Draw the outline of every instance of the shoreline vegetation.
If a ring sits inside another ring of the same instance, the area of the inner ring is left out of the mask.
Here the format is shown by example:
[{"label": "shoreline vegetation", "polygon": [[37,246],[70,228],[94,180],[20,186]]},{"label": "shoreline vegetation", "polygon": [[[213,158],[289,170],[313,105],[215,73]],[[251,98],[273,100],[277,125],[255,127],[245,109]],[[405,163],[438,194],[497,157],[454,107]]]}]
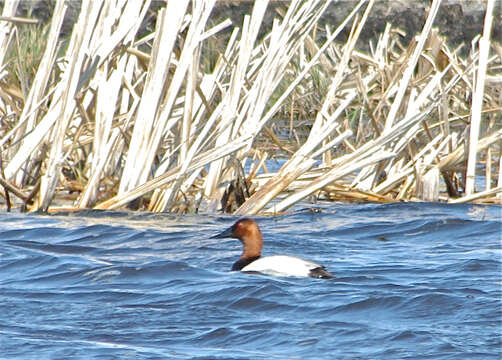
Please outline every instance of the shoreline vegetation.
[{"label": "shoreline vegetation", "polygon": [[[69,2],[56,0],[51,20],[43,27],[31,18],[16,17],[17,1],[4,1],[0,24],[0,208],[47,212],[87,209],[113,210],[120,209],[183,213],[223,211],[240,215],[281,213],[304,199],[386,202],[411,201],[472,202],[502,205],[502,45],[492,37],[496,1],[486,0],[482,32],[469,43],[451,50],[433,24],[442,0],[431,0],[422,28],[406,46],[402,44],[403,31],[389,24],[363,52],[356,45],[375,4],[373,0],[352,1],[353,9],[341,23],[320,26],[319,22],[331,1],[283,1],[283,6],[274,8],[275,16],[269,31],[263,32],[263,19],[271,4],[266,0],[256,0],[241,24],[211,16],[217,1],[170,1],[156,9],[155,27],[149,32],[141,28],[152,2],[131,0],[103,2],[83,1],[72,32],[62,37],[62,26]],[[276,172],[267,170],[271,161],[280,160],[281,165]],[[349,30],[348,37],[340,42],[340,32]]]}]

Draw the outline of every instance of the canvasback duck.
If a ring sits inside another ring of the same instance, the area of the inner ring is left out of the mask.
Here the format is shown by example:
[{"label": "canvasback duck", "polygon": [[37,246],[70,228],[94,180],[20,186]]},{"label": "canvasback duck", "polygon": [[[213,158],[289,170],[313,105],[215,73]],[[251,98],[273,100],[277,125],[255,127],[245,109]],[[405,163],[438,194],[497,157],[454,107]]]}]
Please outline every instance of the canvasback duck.
[{"label": "canvasback duck", "polygon": [[263,238],[260,230],[256,222],[248,218],[238,220],[233,226],[211,238],[236,238],[240,240],[243,245],[243,251],[238,261],[233,264],[232,271],[239,271],[253,273],[260,273],[277,276],[309,277],[327,279],[334,277],[322,265],[296,257],[284,255],[280,255],[261,257],[261,253],[263,242]]}]

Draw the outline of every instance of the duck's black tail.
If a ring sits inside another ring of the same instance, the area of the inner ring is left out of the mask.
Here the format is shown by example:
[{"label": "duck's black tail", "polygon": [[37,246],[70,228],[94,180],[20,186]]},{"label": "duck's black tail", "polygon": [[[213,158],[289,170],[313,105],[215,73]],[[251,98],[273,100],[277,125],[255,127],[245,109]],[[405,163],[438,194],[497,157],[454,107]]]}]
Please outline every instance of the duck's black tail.
[{"label": "duck's black tail", "polygon": [[327,279],[334,278],[335,276],[326,270],[324,267],[320,266],[310,270],[309,275],[310,277],[314,278]]}]

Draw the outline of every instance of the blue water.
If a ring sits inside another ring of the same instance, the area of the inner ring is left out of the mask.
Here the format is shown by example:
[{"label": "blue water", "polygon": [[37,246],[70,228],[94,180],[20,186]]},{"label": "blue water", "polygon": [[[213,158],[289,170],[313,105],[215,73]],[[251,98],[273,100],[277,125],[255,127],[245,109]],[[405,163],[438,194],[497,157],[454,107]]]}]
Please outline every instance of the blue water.
[{"label": "blue water", "polygon": [[337,276],[331,280],[280,278],[229,272],[229,268],[239,255],[241,249],[238,240],[208,238],[234,223],[235,217],[182,216],[151,214],[93,212],[52,216],[0,213],[0,358],[47,359],[438,359],[500,359],[502,342],[501,208],[475,205],[403,204],[323,204],[321,212],[300,212],[286,216],[257,218],[265,237],[265,254],[294,254],[323,264]]}]

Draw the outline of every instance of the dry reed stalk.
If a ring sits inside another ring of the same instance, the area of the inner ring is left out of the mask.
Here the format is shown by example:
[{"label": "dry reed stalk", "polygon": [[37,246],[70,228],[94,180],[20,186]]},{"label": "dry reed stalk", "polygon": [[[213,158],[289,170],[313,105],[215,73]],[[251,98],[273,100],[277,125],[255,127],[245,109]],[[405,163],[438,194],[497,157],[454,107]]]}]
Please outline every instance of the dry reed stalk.
[{"label": "dry reed stalk", "polygon": [[94,26],[98,20],[100,8],[97,3],[84,3],[77,23],[75,26],[69,48],[69,62],[62,76],[61,87],[62,93],[59,108],[60,110],[52,131],[54,140],[51,145],[46,171],[41,180],[39,203],[38,205],[42,211],[46,211],[55,194],[57,184],[59,180],[59,172],[61,164],[63,160],[63,144],[65,137],[65,133],[71,119],[75,106],[73,98],[75,95],[79,84],[80,70],[83,64],[85,53],[82,48],[86,48],[90,40]]},{"label": "dry reed stalk", "polygon": [[380,150],[385,145],[395,139],[414,125],[425,118],[432,109],[434,107],[430,104],[423,112],[415,116],[408,118],[402,120],[386,131],[378,138],[370,141],[349,155],[344,155],[333,168],[307,185],[303,190],[295,192],[273,206],[265,210],[266,213],[280,212],[309,195],[321,189],[325,186],[357,170],[362,168],[396,156],[396,154],[389,152]]},{"label": "dry reed stalk", "polygon": [[[201,81],[200,85],[196,85],[197,95],[194,99],[192,113],[194,117],[191,121],[189,142],[192,144],[187,151],[181,172],[177,176],[178,179],[183,179],[183,175],[188,169],[187,167],[195,154],[201,150],[207,142],[209,132],[221,113],[222,106],[221,102],[214,110],[207,102],[214,98],[216,92],[228,65],[227,60],[232,58],[235,53],[237,35],[238,31],[234,30],[229,40],[225,53],[218,60],[213,73],[209,74],[205,74]],[[149,205],[149,210],[156,211],[161,211],[167,207],[167,199],[173,191],[170,189],[162,189],[160,188],[155,190]],[[181,184],[178,183],[173,186],[179,187],[178,193],[180,191],[184,192],[192,184],[196,177],[196,174],[202,169],[198,169]],[[159,176],[165,172],[170,162],[164,161],[158,168],[155,174]],[[210,113],[209,119],[204,123],[203,119]],[[215,27],[219,29],[223,28],[221,24]],[[168,154],[168,158],[174,155],[175,150],[173,153]],[[227,24],[229,22],[223,22],[222,24]],[[199,126],[203,126],[202,131]],[[209,30],[211,33],[215,30]],[[196,137],[195,141],[192,137]]]},{"label": "dry reed stalk", "polygon": [[[172,206],[173,206],[174,190],[176,191],[186,189],[194,182],[196,174],[189,174],[193,171],[196,172],[200,171],[202,167],[197,167],[191,168],[190,166],[195,159],[196,154],[200,151],[200,149],[216,120],[221,114],[222,107],[218,106],[213,112],[201,131],[187,152],[185,160],[180,165],[180,169],[176,172],[174,182],[163,194],[156,194],[160,197],[155,201],[151,201],[150,208],[154,211],[164,211]],[[184,177],[188,174],[189,178],[183,183]]]},{"label": "dry reed stalk", "polygon": [[[313,157],[315,148],[325,140],[338,125],[337,119],[352,101],[357,93],[351,92],[338,108],[332,114],[328,114],[328,108],[333,102],[335,94],[341,83],[352,50],[373,3],[371,0],[362,19],[351,39],[350,44],[346,49],[342,62],[340,63],[325,100],[323,107],[317,115],[308,138],[300,148],[281,168],[277,175],[273,178],[259,190],[252,195],[249,199],[236,210],[235,214],[255,214],[268,204],[277,195],[295,179],[302,174],[310,169],[315,162]],[[353,133],[345,131],[344,135],[339,137],[332,142],[325,143],[322,151],[314,154],[318,156],[329,150],[332,146],[343,140]]]},{"label": "dry reed stalk", "polygon": [[492,152],[491,148],[488,148],[487,151],[486,155],[485,168],[485,190],[489,190],[491,187],[492,174],[491,170],[492,164]]},{"label": "dry reed stalk", "polygon": [[[31,87],[25,102],[24,107],[19,120],[19,127],[16,131],[16,136],[11,140],[15,143],[19,141],[19,146],[14,147],[13,151],[17,154],[22,146],[26,135],[32,132],[35,127],[39,113],[40,107],[44,102],[46,89],[53,66],[56,59],[57,46],[59,35],[68,3],[63,0],[58,0],[55,6],[51,25],[48,36],[46,47]],[[23,171],[17,173],[18,175],[16,183],[23,186],[26,174],[31,174],[35,163],[28,161],[25,165]],[[25,156],[28,158],[33,151],[29,149]],[[27,144],[29,148],[34,144]],[[7,140],[9,136],[2,140],[3,141]]]},{"label": "dry reed stalk", "polygon": [[[281,168],[277,175],[273,178],[258,191],[249,198],[235,213],[238,214],[254,214],[261,210],[267,204],[295,179],[302,174],[311,168],[315,161],[312,156],[315,149],[334,129],[339,124],[335,121],[343,112],[347,106],[351,103],[355,96],[353,91],[328,119],[325,123],[321,114],[317,117],[307,140],[300,148]],[[335,145],[353,133],[346,132],[335,140]],[[330,147],[325,147],[323,152],[329,150]],[[315,155],[321,155],[318,151]]]},{"label": "dry reed stalk", "polygon": [[[214,125],[222,113],[223,103],[221,103],[214,109],[207,103],[214,98],[220,82],[222,82],[227,69],[228,63],[236,53],[237,42],[236,42],[238,30],[234,30],[230,38],[224,55],[220,57],[212,74],[204,74],[200,86],[196,84],[197,93],[194,99],[194,110],[192,111],[194,118],[190,120],[191,124],[189,131],[188,145],[187,152],[184,159],[181,163],[183,165],[177,177],[177,181],[167,189],[156,189],[148,208],[154,211],[162,211],[169,208],[173,204],[176,199],[176,193],[180,192],[184,194],[197,178],[197,174],[203,169],[199,168],[190,175],[188,171],[188,167],[196,154],[201,152],[207,145],[209,140],[215,135],[210,133]],[[165,170],[161,164],[156,172],[156,176],[160,176]],[[205,116],[209,116],[205,123],[203,122]],[[217,25],[218,29],[222,29],[222,25]],[[214,33],[214,29],[209,31]],[[224,21],[222,24],[229,23]]]},{"label": "dry reed stalk", "polygon": [[0,21],[4,21],[16,23],[25,24],[38,24],[40,21],[38,19],[34,19],[22,17],[18,17],[14,16],[15,17],[10,17],[0,16]]},{"label": "dry reed stalk", "polygon": [[[205,26],[215,2],[209,1],[204,3],[198,3],[194,4],[191,22],[177,66],[171,82],[166,94],[165,102],[161,112],[158,118],[167,120],[164,129],[157,127],[154,130],[153,134],[155,141],[154,145],[158,147],[163,132],[170,129],[178,119],[170,118],[172,113],[174,104],[183,83],[186,74],[189,70],[191,63],[198,63],[198,50],[199,44],[203,36]],[[166,210],[171,207],[179,188],[183,181],[184,174],[192,158],[179,158],[182,167],[174,184],[169,188],[165,190],[163,202],[165,204],[158,210]],[[190,123],[181,126],[186,127],[187,131],[190,127],[191,115],[189,117],[185,116],[184,121]],[[185,102],[190,96],[185,91]],[[195,150],[190,153],[191,157],[195,154]],[[193,84],[193,90],[195,90],[195,84]],[[194,72],[193,76],[198,76]],[[196,81],[195,77],[192,82]]]},{"label": "dry reed stalk", "polygon": [[263,168],[266,172],[265,163],[268,158],[268,153],[264,153],[262,154],[259,152],[255,152],[254,157],[259,159],[258,163],[252,162],[251,166],[247,180],[250,182],[254,180],[259,170]]},{"label": "dry reed stalk", "polygon": [[[437,98],[437,92],[442,78],[446,75],[450,68],[448,65],[443,71],[435,73],[420,92],[420,94],[415,98],[417,91],[415,88],[411,88],[405,116],[409,118],[419,113],[421,108],[427,105],[431,100]],[[374,166],[361,170],[361,171],[353,182],[352,186],[356,186],[360,189],[367,190],[371,189],[376,185],[375,182],[378,175],[382,171]],[[412,126],[401,139],[396,144],[393,148],[392,151],[398,154],[406,150],[407,145],[416,137],[420,128],[425,122]],[[393,167],[393,163],[398,157],[390,160],[386,166],[384,171],[389,174],[393,172],[398,172],[398,170]],[[402,174],[401,176],[407,176],[409,171]],[[389,183],[387,183],[385,187],[386,189]],[[433,104],[437,103],[436,99]],[[384,127],[384,134],[386,131]]]},{"label": "dry reed stalk", "polygon": [[[324,114],[328,113],[328,109],[334,101],[334,95],[338,92],[346,71],[350,59],[356,43],[370,13],[374,4],[374,0],[370,0],[359,22],[353,24],[353,30],[350,34],[345,47],[345,50],[339,63],[336,68],[336,72],[327,94],[320,112],[317,116],[322,121],[320,114]],[[331,163],[331,157],[329,151],[327,154],[323,154],[323,163]],[[329,138],[323,141],[328,143]],[[317,117],[314,125],[315,126],[317,122]]]},{"label": "dry reed stalk", "polygon": [[[442,123],[444,135],[445,137],[450,135],[451,132],[450,127],[450,122],[448,118],[448,98],[446,92],[445,92],[443,87],[441,87],[441,105],[439,110],[441,123]],[[453,145],[450,141],[449,146],[449,152],[453,151]]]},{"label": "dry reed stalk", "polygon": [[[255,137],[266,123],[263,117],[263,113],[272,93],[284,75],[284,68],[289,62],[305,35],[316,22],[311,19],[317,19],[330,2],[325,3],[323,8],[319,9],[320,1],[304,2],[294,1],[290,6],[282,21],[275,21],[271,32],[269,36],[267,52],[259,59],[260,67],[268,70],[258,72],[251,86],[236,118],[230,135],[233,139],[237,134],[252,133]],[[219,198],[223,188],[213,189],[212,197]],[[255,72],[257,63],[250,70],[251,74]]]},{"label": "dry reed stalk", "polygon": [[415,180],[414,174],[409,175],[411,176],[407,176],[396,197],[396,201],[402,201],[407,195]]},{"label": "dry reed stalk", "polygon": [[[451,64],[442,71],[437,71],[436,73],[423,89],[419,90],[419,96],[415,99],[417,88],[411,87],[405,114],[409,115],[419,111],[422,106],[430,100],[427,98],[435,98],[436,88],[441,84],[441,80],[448,71],[449,71]],[[375,178],[380,172],[380,170],[370,167],[361,171],[358,177],[354,182],[359,188],[370,189],[374,186]],[[396,83],[391,83],[386,91],[385,99],[395,92],[399,84]],[[408,140],[402,139],[401,144],[406,144],[417,135],[418,126],[410,131],[410,135],[408,136]],[[397,159],[392,159],[385,167],[385,172],[388,173],[392,170],[392,161]],[[433,37],[426,40],[429,42],[433,42],[437,44],[436,47],[439,48],[438,38]],[[372,117],[374,129],[378,129],[378,127]],[[396,145],[394,151],[400,152],[403,149],[396,149],[400,146]],[[389,114],[392,114],[392,108],[396,105],[392,104]],[[398,81],[397,76],[392,81]],[[423,70],[427,72],[427,76],[431,71]],[[414,55],[417,49],[414,46]],[[415,85],[421,82],[415,81]],[[404,103],[399,106],[403,107]],[[424,30],[421,34],[425,34]],[[424,122],[422,126],[426,126]],[[413,56],[411,58],[413,61]],[[379,105],[377,109],[381,106]]]},{"label": "dry reed stalk", "polygon": [[[449,170],[460,164],[460,163],[466,159],[466,153],[464,144],[462,144],[453,152],[449,154],[440,161],[438,165],[441,170]],[[498,142],[502,140],[502,129],[501,129],[486,136],[480,140],[477,144],[477,153],[485,149],[492,144]]]},{"label": "dry reed stalk", "polygon": [[[135,121],[127,158],[121,178],[119,189],[120,194],[128,191],[147,180],[158,145],[162,131],[156,131],[157,128],[165,129],[168,118],[164,115],[161,120],[157,112],[162,99],[160,90],[166,83],[169,67],[173,59],[173,49],[188,6],[188,1],[182,1],[169,1],[166,8],[159,10],[156,27],[156,35],[143,92]],[[171,90],[169,113],[172,109],[173,95]]]},{"label": "dry reed stalk", "polygon": [[15,186],[10,183],[1,176],[0,177],[0,185],[4,186],[5,193],[1,195],[7,199],[8,199],[7,191],[11,192],[19,198],[24,201],[28,201],[28,195],[25,194]]},{"label": "dry reed stalk", "polygon": [[[40,144],[51,129],[56,120],[60,110],[59,107],[60,98],[56,98],[51,104],[52,105],[33,131],[24,136],[24,140],[21,146],[12,158],[5,169],[5,175],[7,179],[11,179],[17,172],[33,152],[36,151]],[[59,83],[54,90],[56,94],[56,89],[60,95],[61,93],[60,87]],[[5,140],[8,140],[8,138],[12,132],[7,135]]]},{"label": "dry reed stalk", "polygon": [[341,142],[345,138],[352,135],[352,131],[347,131],[332,141],[319,152],[312,154],[313,149],[331,132],[325,132],[324,136],[320,136],[316,138],[316,144],[314,145],[308,140],[281,168],[278,173],[265,184],[256,192],[242,205],[234,213],[238,215],[249,214],[255,214],[265,206],[291,183],[311,168],[315,164],[314,155],[318,156],[330,148]]},{"label": "dry reed stalk", "polygon": [[479,199],[485,198],[502,193],[502,187],[498,187],[494,188],[480,192],[475,193],[458,199],[454,199],[448,200],[448,203],[457,203],[455,204],[471,202]]},{"label": "dry reed stalk", "polygon": [[[329,4],[329,1],[323,3],[319,1],[304,2],[294,1],[290,6],[282,21],[275,21],[270,35],[266,52],[260,60],[262,70],[258,72],[237,116],[232,130],[231,137],[248,133],[256,136],[273,114],[269,111],[264,117],[263,114],[273,92],[283,77],[286,66],[310,31]],[[213,189],[212,197],[218,199],[224,188]],[[275,102],[277,106],[285,98],[281,98]],[[245,147],[240,153],[250,150]]]},{"label": "dry reed stalk", "polygon": [[429,202],[434,201],[438,201],[439,197],[439,176],[440,172],[438,168],[435,167],[427,171],[427,167],[432,161],[432,157],[428,156],[423,159],[419,159],[419,160],[415,167],[415,196],[420,200]]},{"label": "dry reed stalk", "polygon": [[408,61],[401,80],[395,97],[385,122],[385,130],[391,128],[396,118],[407,88],[412,76],[426,41],[432,28],[433,23],[441,2],[441,0],[434,0],[431,5],[423,30],[419,37],[418,42],[411,57],[410,61]]},{"label": "dry reed stalk", "polygon": [[[150,180],[130,191],[123,194],[120,194],[101,203],[95,206],[94,209],[109,210],[116,209],[148,193],[173,181],[177,178],[182,166],[178,165],[165,173]],[[248,145],[249,142],[252,141],[252,137],[248,135],[249,136],[242,136],[216,149],[210,149],[196,156],[186,170],[187,172],[191,172],[203,167]]]},{"label": "dry reed stalk", "polygon": [[[11,40],[12,36],[13,23],[9,21],[0,21],[0,64],[4,65],[4,60],[8,46]],[[15,16],[16,10],[20,0],[5,0],[2,12],[2,17],[7,18],[11,18]]]},{"label": "dry reed stalk", "polygon": [[[255,1],[251,16],[245,16],[239,46],[239,53],[236,65],[232,71],[229,87],[222,100],[223,105],[222,118],[218,126],[223,129],[216,139],[215,146],[221,146],[228,142],[230,139],[232,129],[229,125],[235,116],[244,83],[244,79],[248,65],[251,59],[251,55],[265,11],[268,5],[268,1]],[[205,196],[210,197],[216,190],[217,183],[224,164],[222,159],[211,164],[205,182]]]},{"label": "dry reed stalk", "polygon": [[476,83],[473,95],[469,144],[469,150],[467,163],[466,186],[465,192],[467,197],[474,192],[475,177],[475,173],[479,132],[481,124],[481,113],[483,105],[486,72],[490,47],[490,38],[493,18],[494,0],[488,0],[483,30],[483,35],[479,41],[479,64],[477,70]]},{"label": "dry reed stalk", "polygon": [[[499,148],[499,165],[498,163],[499,171],[497,185],[499,188],[502,187],[502,148]],[[498,192],[497,195],[496,195],[498,199],[502,199],[502,193]]]},{"label": "dry reed stalk", "polygon": [[85,208],[96,201],[96,198],[99,182],[104,175],[103,172],[108,161],[113,154],[112,150],[115,146],[121,132],[116,128],[112,130],[112,122],[115,110],[116,104],[120,94],[121,79],[124,75],[126,58],[124,56],[118,63],[116,68],[108,79],[106,79],[108,70],[106,65],[103,70],[98,70],[94,80],[98,80],[98,87],[96,103],[96,112],[95,133],[93,139],[93,156],[90,170],[91,175],[79,200],[77,207],[81,208]]},{"label": "dry reed stalk", "polygon": [[309,184],[301,190],[293,193],[278,203],[271,206],[262,212],[266,214],[274,214],[285,210],[299,201],[321,189],[327,185],[346,176],[363,167],[394,157],[395,154],[388,152],[378,152],[352,164],[347,164],[344,166],[335,167]]},{"label": "dry reed stalk", "polygon": [[[178,161],[182,166],[176,177],[176,181],[165,188],[155,190],[154,195],[149,205],[149,210],[156,211],[164,211],[173,209],[179,195],[186,198],[185,194],[198,177],[202,168],[199,168],[192,172],[187,169],[197,153],[199,153],[207,146],[208,138],[211,138],[210,132],[213,126],[220,116],[223,107],[221,103],[213,110],[208,103],[208,99],[214,99],[219,83],[223,81],[222,77],[226,73],[228,62],[236,52],[236,39],[237,31],[234,31],[228,43],[224,56],[219,59],[212,74],[204,74],[199,87],[195,72],[196,68],[194,67],[194,77],[192,81],[197,81],[197,84],[194,83],[194,90],[197,90],[197,94],[194,93],[193,106],[193,118],[185,116],[183,120],[191,125],[187,126],[186,141],[186,153],[178,155]],[[201,36],[200,41],[206,37],[208,33],[216,34],[216,30],[221,30],[228,21],[225,21]],[[160,166],[155,175],[162,175]],[[210,114],[209,119],[204,123],[204,117]],[[195,55],[198,60],[198,50]],[[183,143],[181,144],[181,151],[183,151]]]},{"label": "dry reed stalk", "polygon": [[276,113],[283,102],[300,83],[312,68],[314,66],[318,63],[319,58],[326,52],[332,43],[345,27],[348,23],[348,22],[354,18],[360,9],[368,0],[360,0],[359,2],[336,29],[333,33],[329,35],[324,44],[312,58],[308,64],[306,64],[302,71],[295,78],[277,101],[267,112],[263,117],[261,121],[264,123],[268,122]]},{"label": "dry reed stalk", "polygon": [[[62,81],[58,84],[59,94],[56,90],[55,99],[61,99],[61,103],[54,101],[54,105],[62,108],[54,108],[53,113],[50,108],[48,114],[53,114],[47,119],[52,120],[54,115],[59,116],[56,121],[55,136],[56,141],[52,144],[46,172],[42,178],[39,207],[46,211],[54,196],[55,188],[58,181],[61,163],[69,153],[62,153],[65,134],[74,114],[76,104],[73,98],[86,85],[106,59],[114,50],[116,44],[126,38],[133,39],[128,33],[134,27],[138,30],[141,20],[138,16],[138,12],[144,16],[146,9],[140,10],[140,3],[111,2],[104,4],[87,4],[83,7],[77,23],[74,28],[68,52],[69,56],[69,63],[63,74]],[[114,88],[106,99],[113,103],[106,103],[101,100],[97,101],[99,114],[94,140],[95,150],[90,179],[80,203],[82,207],[95,200],[97,182],[100,178],[102,169],[108,158],[111,148],[115,141],[105,146],[105,140],[109,137],[114,110],[114,106],[121,82],[122,73],[111,76],[110,81],[101,81],[97,78],[97,85],[104,87],[98,90],[98,94],[103,97],[103,91],[113,83]],[[88,93],[82,96],[86,107],[91,102],[93,95]],[[105,79],[107,66],[96,73]],[[102,115],[105,120],[99,122]],[[91,56],[85,58],[87,52]]]},{"label": "dry reed stalk", "polygon": [[[96,105],[95,126],[93,140],[93,156],[91,161],[89,178],[77,204],[78,208],[85,208],[96,202],[97,193],[100,180],[109,174],[106,170],[106,166],[115,156],[114,151],[122,146],[117,146],[120,136],[120,129],[112,126],[117,103],[121,100],[121,107],[122,111],[127,111],[128,94],[121,89],[122,83],[130,81],[132,76],[131,70],[127,71],[128,56],[122,56],[118,59],[110,59],[106,57],[120,41],[129,44],[133,42],[135,32],[139,27],[140,19],[144,16],[148,3],[141,10],[141,3],[127,2],[124,7],[118,3],[117,7],[107,7],[106,21],[102,22],[100,31],[102,38],[110,38],[109,42],[96,42],[94,48],[101,65],[96,72],[94,78],[96,88]],[[111,61],[114,61],[115,68],[112,67]],[[123,95],[123,100],[119,97]]]},{"label": "dry reed stalk", "polygon": [[[216,138],[215,147],[222,146],[231,140],[232,130],[230,123],[234,121],[245,82],[246,70],[248,67],[262,21],[269,1],[267,0],[255,1],[251,16],[245,16],[239,48],[239,52],[237,62],[235,67],[232,71],[229,87],[222,101],[224,105],[221,120],[218,126],[222,131]],[[217,192],[217,186],[224,165],[223,158],[210,165],[208,173],[205,180],[205,188],[204,193],[206,197],[212,198],[210,207],[215,207],[219,198],[217,194],[222,195],[221,190]]]},{"label": "dry reed stalk", "polygon": [[384,203],[391,202],[395,202],[395,200],[390,197],[375,193],[351,188],[350,187],[341,185],[336,183],[325,186],[322,190],[328,193],[330,200],[345,201],[361,201],[380,202]]},{"label": "dry reed stalk", "polygon": [[[392,190],[394,187],[403,181],[408,178],[409,175],[413,173],[415,163],[425,155],[428,151],[434,151],[433,147],[442,140],[442,135],[440,134],[430,142],[418,153],[405,165],[400,169],[396,169],[394,175],[388,176],[386,180],[376,186],[373,191],[380,194],[385,194]],[[440,145],[437,151],[435,151],[437,153],[441,150],[442,146]]]}]

